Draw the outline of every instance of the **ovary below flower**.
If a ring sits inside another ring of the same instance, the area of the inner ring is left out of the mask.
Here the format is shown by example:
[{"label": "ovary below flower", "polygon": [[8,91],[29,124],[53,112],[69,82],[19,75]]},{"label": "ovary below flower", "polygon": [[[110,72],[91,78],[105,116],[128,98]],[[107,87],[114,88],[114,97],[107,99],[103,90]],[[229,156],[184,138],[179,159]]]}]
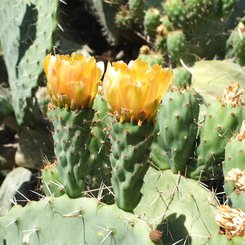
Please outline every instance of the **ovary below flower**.
[{"label": "ovary below flower", "polygon": [[134,61],[131,61],[128,65],[121,61],[112,63],[108,63],[107,69],[103,81],[103,89],[105,97],[113,113],[119,116],[121,121],[125,120],[138,122],[152,119],[162,98],[172,81],[173,73],[171,69],[164,69],[159,65],[155,65],[151,67],[145,62],[138,59]]},{"label": "ovary below flower", "polygon": [[47,55],[44,61],[44,70],[46,74],[48,82],[48,91],[51,97],[54,104],[74,109],[87,108],[92,106],[93,102],[98,90],[98,84],[103,72],[96,63],[95,59],[92,57],[88,57],[86,58],[82,55],[73,53],[71,56],[67,55]]}]

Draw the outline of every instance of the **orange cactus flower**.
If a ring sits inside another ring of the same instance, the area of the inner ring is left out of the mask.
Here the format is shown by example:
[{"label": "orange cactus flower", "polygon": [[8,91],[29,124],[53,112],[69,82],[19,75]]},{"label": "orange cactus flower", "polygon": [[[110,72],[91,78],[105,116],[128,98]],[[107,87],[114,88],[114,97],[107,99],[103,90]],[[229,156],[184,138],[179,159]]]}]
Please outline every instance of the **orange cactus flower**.
[{"label": "orange cactus flower", "polygon": [[44,70],[46,74],[48,83],[47,85],[49,94],[50,94],[53,104],[64,107],[74,109],[79,109],[88,108],[92,106],[93,102],[98,90],[98,85],[100,81],[101,77],[103,73],[103,66],[101,70],[93,57],[86,58],[82,55],[73,53],[72,55],[47,55],[44,61]]},{"label": "orange cactus flower", "polygon": [[113,113],[119,116],[122,123],[124,120],[131,121],[136,121],[140,125],[141,122],[145,120],[151,120],[154,116],[157,110],[157,108],[162,98],[172,81],[173,73],[171,69],[164,69],[159,65],[155,65],[151,67],[145,62],[138,59],[134,61],[131,61],[128,65],[121,61],[118,62],[108,63],[103,82],[103,89],[105,97]]}]

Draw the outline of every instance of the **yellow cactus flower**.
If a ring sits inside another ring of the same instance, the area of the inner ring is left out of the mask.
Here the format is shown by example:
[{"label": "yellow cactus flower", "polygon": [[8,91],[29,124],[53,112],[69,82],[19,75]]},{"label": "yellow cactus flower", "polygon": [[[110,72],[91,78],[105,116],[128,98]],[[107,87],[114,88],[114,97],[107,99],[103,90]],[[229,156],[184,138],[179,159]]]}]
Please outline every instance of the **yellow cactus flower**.
[{"label": "yellow cactus flower", "polygon": [[131,61],[128,65],[121,61],[118,62],[108,63],[106,72],[103,81],[103,87],[104,95],[113,113],[119,116],[122,123],[124,120],[131,121],[135,121],[139,124],[143,121],[152,119],[156,112],[158,106],[164,94],[167,90],[172,81],[173,73],[171,69],[164,69],[159,65],[155,65],[151,67],[145,62],[138,59],[134,61]]},{"label": "yellow cactus flower", "polygon": [[103,73],[103,69],[99,69],[99,65],[97,65],[95,59],[92,57],[85,58],[83,55],[74,53],[71,55],[47,55],[44,61],[44,70],[46,74],[48,83],[47,85],[49,93],[52,99],[52,102],[56,105],[61,105],[67,108],[76,109],[84,108],[88,108],[92,106],[93,102],[98,90],[98,84],[100,80]]}]

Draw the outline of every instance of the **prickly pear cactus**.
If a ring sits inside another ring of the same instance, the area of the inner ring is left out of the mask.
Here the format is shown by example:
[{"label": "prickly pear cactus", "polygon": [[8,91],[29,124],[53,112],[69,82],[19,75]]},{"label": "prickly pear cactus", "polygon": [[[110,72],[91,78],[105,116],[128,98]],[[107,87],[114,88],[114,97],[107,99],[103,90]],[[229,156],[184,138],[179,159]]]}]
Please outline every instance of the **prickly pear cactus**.
[{"label": "prickly pear cactus", "polygon": [[35,91],[38,85],[38,79],[43,70],[42,63],[47,52],[53,48],[54,36],[57,26],[58,0],[49,0],[44,2],[31,0],[30,1],[6,0],[2,0],[0,4],[1,13],[0,18],[1,25],[0,30],[0,39],[8,74],[13,101],[13,106],[18,123],[22,125],[25,121],[25,117],[33,117],[37,111],[33,112],[33,108],[35,105],[32,100]]},{"label": "prickly pear cactus", "polygon": [[132,214],[124,212],[114,205],[108,206],[99,202],[95,199],[90,198],[70,199],[65,195],[58,198],[46,198],[38,202],[31,202],[25,207],[16,206],[4,217],[0,218],[0,242],[8,244],[53,244],[55,240],[55,244],[109,244],[132,244],[139,245],[143,244],[150,245],[154,244],[150,239],[150,230],[147,224]]},{"label": "prickly pear cactus", "polygon": [[88,1],[91,7],[92,13],[96,16],[99,23],[101,24],[103,33],[107,39],[109,43],[113,44],[117,44],[119,37],[117,29],[113,21],[114,20],[117,8],[116,4],[110,4],[110,2],[93,0],[92,1]]},{"label": "prickly pear cactus", "polygon": [[18,168],[13,169],[6,177],[0,187],[0,216],[4,216],[9,210],[12,207],[15,196],[20,189],[22,185],[30,181],[32,176],[32,172],[29,170],[25,168],[21,167],[16,167]]},{"label": "prickly pear cactus", "polygon": [[156,32],[157,27],[160,25],[160,16],[161,18],[160,11],[158,9],[154,8],[149,8],[146,12],[144,18],[144,22],[143,22],[145,34],[148,35],[152,36],[157,33]]},{"label": "prickly pear cactus", "polygon": [[158,169],[164,170],[172,168],[171,167],[169,162],[169,158],[166,150],[164,150],[163,145],[163,143],[159,133],[159,128],[157,124],[157,128],[155,130],[156,133],[151,146],[151,150],[149,158],[151,165]]},{"label": "prickly pear cactus", "polygon": [[103,71],[103,63],[97,63],[93,57],[85,57],[81,54],[73,53],[71,56],[67,55],[47,55],[44,61],[44,70],[46,74],[48,82],[47,86],[51,100],[48,115],[54,126],[54,132],[53,136],[55,144],[54,150],[58,163],[58,170],[61,182],[68,196],[75,198],[81,196],[84,190],[88,167],[92,167],[90,162],[96,157],[90,153],[90,145],[92,137],[91,130],[93,125],[94,111],[92,108],[95,97],[98,91],[98,86]]},{"label": "prickly pear cactus", "polygon": [[140,48],[140,52],[138,58],[145,62],[146,62],[151,66],[155,65],[153,64],[158,64],[163,66],[165,62],[164,59],[164,58],[161,53],[155,52],[151,50],[150,49],[147,45],[144,45]]},{"label": "prickly pear cactus", "polygon": [[145,1],[143,0],[128,0],[128,2],[129,10],[130,10],[133,17],[137,18],[141,18],[143,15]]},{"label": "prickly pear cactus", "polygon": [[92,137],[89,147],[91,167],[88,171],[86,183],[86,188],[90,190],[97,189],[100,187],[101,183],[103,183],[107,186],[111,186],[110,178],[111,176],[111,169],[109,157],[110,151],[110,146],[109,133],[110,125],[107,105],[102,95],[97,94],[94,101],[93,108],[95,112],[92,123],[92,127],[91,131]]}]

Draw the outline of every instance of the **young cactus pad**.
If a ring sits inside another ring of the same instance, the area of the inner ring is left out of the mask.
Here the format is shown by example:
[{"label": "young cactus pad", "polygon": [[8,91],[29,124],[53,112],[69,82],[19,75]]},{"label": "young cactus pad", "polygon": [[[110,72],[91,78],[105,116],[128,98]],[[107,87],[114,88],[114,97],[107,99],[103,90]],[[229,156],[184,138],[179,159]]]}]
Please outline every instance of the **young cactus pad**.
[{"label": "young cactus pad", "polygon": [[177,90],[175,91],[169,91],[165,96],[159,109],[159,112],[157,116],[157,120],[159,125],[159,137],[162,139],[159,141],[159,145],[162,141],[162,148],[166,151],[172,171],[176,173],[180,172],[181,174],[185,175],[191,166],[192,161],[193,163],[198,126],[197,124],[199,112],[199,106],[197,96],[194,91],[190,90]]},{"label": "young cactus pad", "polygon": [[149,154],[149,150],[153,137],[154,128],[153,119],[157,110],[158,105],[163,95],[166,91],[172,79],[172,71],[167,69],[165,71],[161,66],[157,65],[150,67],[147,63],[138,59],[130,62],[128,65],[122,62],[109,63],[104,77],[103,86],[105,97],[112,112],[111,121],[112,128],[110,134],[111,146],[112,144],[110,159],[112,167],[112,184],[115,195],[116,202],[120,208],[127,211],[131,211],[136,207],[142,196],[140,192],[143,182],[144,176],[149,166],[148,158]]},{"label": "young cactus pad", "polygon": [[94,111],[91,107],[98,90],[98,84],[103,72],[92,56],[86,58],[82,55],[73,53],[71,56],[67,55],[46,56],[44,63],[44,68],[48,81],[47,85],[52,102],[50,105],[49,117],[53,123],[54,127],[54,132],[53,136],[55,144],[55,153],[58,163],[58,170],[61,182],[64,187],[67,194],[71,197],[80,197],[82,193],[91,155],[89,151],[89,146],[92,139],[91,130]]},{"label": "young cactus pad", "polygon": [[49,117],[52,122],[54,126],[54,130],[53,135],[55,147],[54,150],[57,158],[58,164],[58,170],[61,183],[64,187],[67,194],[71,197],[76,197],[81,196],[84,189],[84,183],[88,168],[89,164],[90,152],[88,151],[88,147],[91,141],[90,128],[94,113],[92,110],[88,109],[81,110],[77,112],[73,111],[68,111],[64,108],[57,107],[49,111]]},{"label": "young cactus pad", "polygon": [[132,211],[136,207],[140,200],[142,196],[140,191],[142,187],[143,183],[143,179],[145,174],[149,167],[148,157],[149,155],[149,149],[152,142],[153,136],[153,132],[154,128],[152,122],[143,123],[140,127],[131,123],[127,123],[113,122],[113,126],[110,137],[112,146],[112,152],[110,156],[110,160],[112,167],[112,178],[111,180],[116,201],[117,205],[122,209],[128,211]]},{"label": "young cactus pad", "polygon": [[234,168],[238,168],[242,170],[245,170],[245,120],[244,120],[241,128],[239,133],[235,135],[227,142],[225,149],[225,160],[223,166],[223,170],[225,176],[228,172],[229,171]]},{"label": "young cactus pad", "polygon": [[233,133],[239,129],[242,123],[243,115],[243,108],[241,98],[243,91],[238,83],[232,83],[231,85],[227,86],[224,92],[223,98],[219,101],[217,101],[208,107],[206,117],[200,131],[200,143],[197,148],[197,161],[195,170],[191,173],[191,177],[197,179],[201,178],[205,178],[218,177],[221,173],[221,164],[224,159],[225,155],[225,145],[227,144],[228,140],[233,134]]}]

